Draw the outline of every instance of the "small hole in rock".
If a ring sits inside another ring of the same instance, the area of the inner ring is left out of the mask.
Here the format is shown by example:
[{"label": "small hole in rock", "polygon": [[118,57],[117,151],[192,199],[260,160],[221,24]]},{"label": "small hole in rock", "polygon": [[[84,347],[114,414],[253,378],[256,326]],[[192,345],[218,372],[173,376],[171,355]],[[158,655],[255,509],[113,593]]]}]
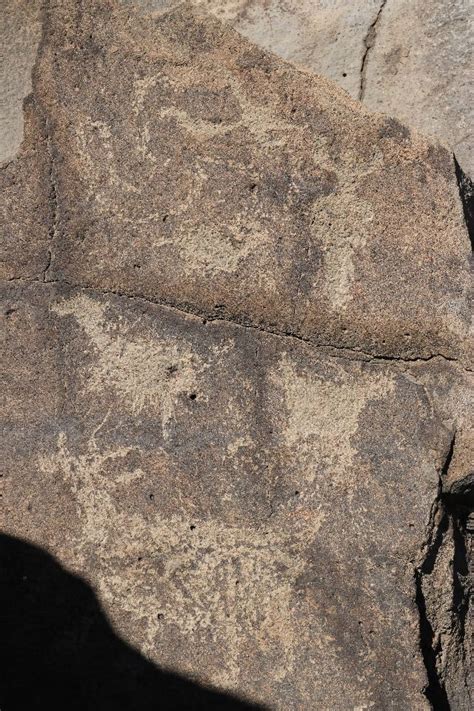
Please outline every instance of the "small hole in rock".
[{"label": "small hole in rock", "polygon": [[149,498],[152,502],[154,499],[154,494],[152,493],[149,494]]},{"label": "small hole in rock", "polygon": [[194,525],[190,525],[190,530],[192,531],[196,529],[196,526]]},{"label": "small hole in rock", "polygon": [[196,400],[197,396],[196,393],[190,393],[189,395],[189,399],[192,400]]},{"label": "small hole in rock", "polygon": [[345,72],[343,72],[342,75],[343,77],[347,77],[347,73]]}]

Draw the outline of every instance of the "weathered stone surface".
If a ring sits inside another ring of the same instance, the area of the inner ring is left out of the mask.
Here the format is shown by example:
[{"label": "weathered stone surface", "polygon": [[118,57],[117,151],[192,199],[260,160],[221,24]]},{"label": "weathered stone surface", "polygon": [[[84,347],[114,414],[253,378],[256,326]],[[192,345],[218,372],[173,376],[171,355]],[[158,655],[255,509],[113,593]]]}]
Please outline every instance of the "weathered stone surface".
[{"label": "weathered stone surface", "polygon": [[[439,139],[454,150],[463,169],[474,176],[474,50],[474,32],[472,18],[472,1],[465,0],[332,0],[195,0],[195,4],[226,20],[251,40],[285,58],[332,79],[371,108],[396,117],[410,126]],[[136,4],[149,12],[177,4],[175,0],[137,0]]]},{"label": "weathered stone surface", "polygon": [[47,132],[47,123],[44,117],[40,115],[33,99],[25,102],[25,116],[26,130],[24,139],[16,158],[0,169],[0,192],[2,197],[0,207],[0,277],[4,279],[31,278],[43,279],[50,260],[50,246],[54,216],[51,170],[50,143]]},{"label": "weathered stone surface", "polygon": [[[47,126],[50,157],[38,154],[38,169],[42,175],[49,159],[54,209],[49,248],[39,234],[37,261],[51,263],[46,278],[138,295],[215,317],[237,320],[325,344],[394,357],[461,356],[468,320],[466,298],[470,250],[451,156],[443,148],[432,145],[392,119],[371,115],[328,82],[301,72],[254,47],[216,21],[197,15],[188,7],[150,21],[105,2],[79,15],[65,2],[45,23],[45,35],[35,83],[36,120]],[[23,273],[21,259],[8,270],[15,276]]]},{"label": "weathered stone surface", "polygon": [[[361,68],[365,52],[364,39],[370,26],[376,19],[380,6],[380,0],[354,0],[350,2],[343,0],[269,0],[193,0],[193,5],[214,15],[219,19],[229,23],[242,34],[256,44],[274,52],[285,59],[308,68],[314,72],[333,79],[355,98],[360,98]],[[125,4],[132,5],[151,16],[180,5],[179,0],[123,0]]]},{"label": "weathered stone surface", "polygon": [[474,176],[474,37],[473,8],[471,0],[399,0],[386,3],[377,26],[377,37],[371,52],[363,99],[370,108],[395,116],[429,135],[436,136],[453,149],[461,166],[470,176]]},{"label": "weathered stone surface", "polygon": [[[465,172],[474,176],[473,112],[474,100],[472,7],[470,0],[353,0],[228,0],[194,0],[193,4],[227,22],[253,42],[338,83],[355,98],[363,100],[369,107],[397,117],[408,125],[437,138],[454,150]],[[7,22],[0,31],[6,51],[5,76],[0,82],[6,93],[3,119],[5,123],[4,144],[0,144],[0,161],[13,156],[20,142],[21,120],[20,100],[29,90],[29,73],[38,41],[37,18],[39,0],[17,0],[7,3]],[[137,7],[151,18],[179,4],[181,0],[123,0],[124,5]]]},{"label": "weathered stone surface", "polygon": [[23,137],[23,117],[22,108],[23,100],[31,92],[31,73],[41,35],[40,10],[40,0],[3,0],[1,10],[0,45],[0,163],[7,162],[15,157]]},{"label": "weathered stone surface", "polygon": [[[469,561],[467,543],[470,483],[464,444],[473,410],[467,347],[468,238],[451,157],[393,120],[372,115],[326,81],[304,73],[248,43],[231,30],[185,6],[153,21],[111,2],[63,2],[51,5],[26,115],[26,137],[20,153],[3,172],[6,251],[4,295],[5,430],[4,533],[42,547],[92,586],[115,631],[155,665],[270,709],[425,709],[448,702],[462,711],[469,708]],[[47,667],[72,644],[58,625]],[[88,615],[73,646],[82,660],[89,651]],[[21,688],[16,676],[7,674],[11,688]],[[133,698],[137,675],[126,688]]]},{"label": "weathered stone surface", "polygon": [[[208,322],[139,300],[47,285],[13,286],[7,294],[7,389],[11,474],[5,482],[6,531],[38,543],[93,583],[116,629],[156,663],[218,687],[238,692],[273,709],[374,707],[428,709],[423,690],[427,683],[419,642],[419,612],[415,603],[415,569],[421,564],[430,508],[437,497],[438,477],[448,452],[453,422],[444,423],[416,375],[402,364],[366,363],[325,356],[300,342],[231,324]],[[440,363],[437,381],[455,382],[456,367]]]}]

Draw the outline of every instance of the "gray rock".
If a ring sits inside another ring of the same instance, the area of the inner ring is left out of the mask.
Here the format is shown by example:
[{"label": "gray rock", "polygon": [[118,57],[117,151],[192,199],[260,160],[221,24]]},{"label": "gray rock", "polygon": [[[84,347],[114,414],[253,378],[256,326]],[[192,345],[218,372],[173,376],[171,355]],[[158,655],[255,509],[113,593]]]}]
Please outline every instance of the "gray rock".
[{"label": "gray rock", "polygon": [[41,34],[40,9],[40,0],[3,0],[1,12],[2,21],[0,29],[0,163],[7,162],[14,158],[20,146],[23,136],[23,114],[22,109],[23,99],[31,92],[31,71],[34,63]]},{"label": "gray rock", "polygon": [[471,0],[415,0],[388,0],[377,24],[377,36],[370,54],[366,76],[363,100],[371,108],[397,117],[425,134],[437,137],[454,151],[460,164],[469,175],[474,176],[474,23],[473,6]]}]

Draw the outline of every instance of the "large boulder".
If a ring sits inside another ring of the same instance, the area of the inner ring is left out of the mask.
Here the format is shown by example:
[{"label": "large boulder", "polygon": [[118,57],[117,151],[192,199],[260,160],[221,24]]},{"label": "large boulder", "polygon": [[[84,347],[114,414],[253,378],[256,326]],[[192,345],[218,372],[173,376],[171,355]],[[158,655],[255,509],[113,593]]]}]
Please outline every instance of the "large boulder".
[{"label": "large boulder", "polygon": [[[309,0],[193,0],[193,4],[228,22],[250,40],[288,60],[334,80],[354,97],[364,101],[369,108],[382,111],[429,135],[436,137],[454,150],[463,169],[474,176],[474,84],[472,68],[474,61],[474,43],[471,2],[463,0]],[[180,0],[123,0],[152,16],[180,4]]]},{"label": "large boulder", "polygon": [[[459,709],[469,708],[468,519],[470,472],[464,449],[469,438],[468,276],[469,242],[451,154],[393,120],[371,114],[329,82],[299,70],[262,51],[225,26],[186,6],[151,20],[111,1],[64,2],[49,8],[30,98],[25,106],[26,132],[19,155],[2,172],[5,252],[6,474],[4,478],[5,533],[42,547],[92,586],[117,634],[155,665],[270,709],[426,709],[446,702]],[[80,634],[69,632],[67,621],[54,625],[39,663],[47,675],[68,653],[79,665],[90,652],[96,609],[93,617],[81,612]],[[8,657],[5,688],[21,696],[20,672]],[[135,689],[137,676],[125,667],[119,684]],[[87,709],[86,678],[73,678]],[[38,583],[23,574],[26,588],[36,600]],[[111,689],[115,667],[104,670],[104,688]]]},{"label": "large boulder", "polygon": [[[47,278],[143,297],[211,317],[225,318],[295,336],[321,346],[346,347],[385,357],[462,357],[468,316],[467,305],[469,244],[451,155],[390,118],[370,114],[332,84],[295,68],[256,48],[220,23],[202,17],[189,8],[162,15],[154,22],[105,3],[88,14],[63,3],[45,22],[45,36],[35,74],[35,90],[28,106],[28,123],[21,157],[2,171],[6,189],[5,231],[9,240],[5,272],[12,277],[39,275],[48,267]],[[52,215],[46,215],[49,194]]]},{"label": "large boulder", "polygon": [[[474,175],[473,112],[474,103],[472,74],[473,54],[473,25],[470,21],[471,5],[464,0],[377,0],[259,0],[193,0],[193,4],[227,22],[253,42],[305,68],[334,80],[355,98],[363,100],[370,109],[382,111],[429,135],[435,136],[454,151],[466,174]],[[4,49],[0,85],[5,98],[0,105],[0,162],[14,156],[20,142],[22,129],[21,100],[30,87],[30,72],[39,39],[38,11],[42,0],[4,0],[3,25],[0,29],[1,44]],[[122,0],[124,5],[135,7],[152,18],[180,4],[182,0]]]}]

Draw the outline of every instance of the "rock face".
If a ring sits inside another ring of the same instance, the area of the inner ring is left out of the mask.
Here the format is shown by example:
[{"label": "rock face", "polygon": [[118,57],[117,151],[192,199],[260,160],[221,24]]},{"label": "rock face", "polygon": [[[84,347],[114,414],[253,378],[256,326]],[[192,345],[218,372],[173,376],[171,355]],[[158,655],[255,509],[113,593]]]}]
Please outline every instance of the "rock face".
[{"label": "rock face", "polygon": [[[327,81],[307,74],[262,51],[225,26],[187,6],[151,19],[110,1],[74,3],[65,0],[48,11],[31,96],[25,108],[25,137],[19,155],[2,171],[5,257],[6,473],[3,487],[4,533],[44,548],[72,573],[88,580],[118,635],[155,665],[239,698],[268,709],[418,709],[470,707],[469,512],[472,479],[468,457],[470,398],[467,307],[469,244],[452,157],[394,120],[371,114]],[[88,655],[97,629],[95,613],[84,614],[77,636],[54,624],[41,662],[46,677],[68,653],[76,660]],[[8,655],[3,696],[22,693],[17,670]],[[69,684],[87,706],[86,679],[78,676]],[[118,676],[133,698],[137,674],[128,682],[128,661]],[[112,693],[113,672],[105,670],[101,694]],[[209,708],[216,698],[199,699],[194,708]],[[157,698],[148,697],[139,708],[153,708]],[[13,543],[19,556],[27,543]]]},{"label": "rock face", "polygon": [[394,116],[425,133],[439,138],[454,151],[459,162],[465,172],[474,178],[474,26],[471,0],[424,0],[398,0],[397,2],[387,1],[377,24],[377,36],[370,53],[363,98],[367,106]]},{"label": "rock face", "polygon": [[[467,0],[328,0],[194,0],[196,5],[229,22],[249,39],[287,59],[332,79],[373,110],[382,111],[429,135],[436,137],[454,150],[464,171],[474,176],[474,164],[474,30],[471,1]],[[177,0],[136,0],[135,4],[148,12],[175,5]]]},{"label": "rock face", "polygon": [[[469,247],[451,155],[391,119],[370,114],[332,84],[297,70],[240,39],[221,24],[193,15],[191,10],[164,15],[154,23],[138,16],[116,43],[109,27],[94,27],[97,20],[69,9],[74,19],[64,19],[59,11],[46,23],[44,44],[36,70],[36,81],[21,159],[3,170],[6,189],[7,276],[41,278],[145,297],[210,317],[228,318],[323,345],[352,348],[384,357],[462,357],[469,314],[466,303]],[[24,180],[29,199],[17,185]],[[112,15],[127,19],[130,10]]]},{"label": "rock face", "polygon": [[[363,100],[369,108],[394,116],[411,126],[442,141],[453,150],[466,174],[474,177],[473,96],[474,78],[472,73],[474,37],[471,0],[375,0],[259,0],[193,0],[194,5],[227,22],[253,42],[303,67],[334,80],[355,98]],[[40,0],[8,0],[4,14],[7,19],[0,31],[5,51],[5,75],[0,81],[6,100],[0,109],[4,139],[0,146],[0,161],[13,158],[21,139],[21,99],[29,90],[29,76],[39,36],[38,15]],[[152,18],[180,4],[180,0],[121,0],[126,7],[134,6]]]},{"label": "rock face", "polygon": [[0,30],[0,89],[1,93],[0,108],[0,163],[7,162],[15,157],[23,136],[23,121],[22,106],[24,98],[31,90],[31,72],[41,35],[40,10],[40,0],[2,0],[2,26]]}]

